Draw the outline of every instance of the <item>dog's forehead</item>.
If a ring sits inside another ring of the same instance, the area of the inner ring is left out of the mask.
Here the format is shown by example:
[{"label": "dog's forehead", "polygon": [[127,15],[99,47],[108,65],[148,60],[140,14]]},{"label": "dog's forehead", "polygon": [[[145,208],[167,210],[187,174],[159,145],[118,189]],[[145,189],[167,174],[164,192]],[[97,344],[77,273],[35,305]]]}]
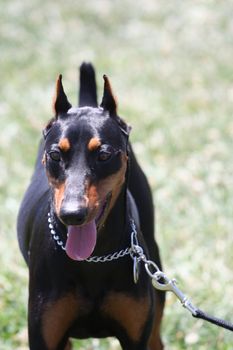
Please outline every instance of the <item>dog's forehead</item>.
[{"label": "dog's forehead", "polygon": [[68,111],[66,119],[61,120],[61,126],[63,131],[61,136],[69,139],[74,143],[80,141],[80,137],[84,141],[88,141],[94,137],[103,142],[107,142],[114,143],[119,145],[121,142],[121,136],[118,125],[114,122],[113,122],[107,111],[107,114],[101,107],[97,108],[87,107],[75,108],[73,107]]},{"label": "dog's forehead", "polygon": [[70,115],[75,115],[76,117],[87,116],[97,116],[106,115],[106,113],[103,109],[102,107],[72,107],[68,110],[67,114]]},{"label": "dog's forehead", "polygon": [[86,126],[89,126],[90,129],[95,128],[101,127],[104,123],[108,117],[108,114],[101,108],[86,107],[82,107],[78,108],[73,107],[68,110],[68,111],[65,118],[61,120],[61,122],[64,126],[66,128],[81,129]]}]

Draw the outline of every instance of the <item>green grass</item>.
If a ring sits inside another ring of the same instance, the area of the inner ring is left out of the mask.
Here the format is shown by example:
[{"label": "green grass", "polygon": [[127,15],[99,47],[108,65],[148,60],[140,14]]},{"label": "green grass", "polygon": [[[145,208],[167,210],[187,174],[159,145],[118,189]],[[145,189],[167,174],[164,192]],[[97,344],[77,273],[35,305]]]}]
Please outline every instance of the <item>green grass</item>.
[{"label": "green grass", "polygon": [[[194,303],[205,310],[232,321],[233,247],[233,70],[232,20],[233,5],[230,1],[208,0],[142,1],[70,1],[1,1],[0,20],[1,25],[0,56],[1,83],[0,90],[0,170],[0,232],[1,236],[0,253],[0,350],[21,349],[27,349],[26,313],[28,273],[17,247],[15,224],[18,207],[31,175],[42,127],[51,116],[51,102],[56,76],[63,72],[65,89],[74,105],[77,99],[77,68],[83,60],[92,61],[96,66],[100,96],[103,83],[101,74],[108,73],[118,99],[120,113],[133,127],[131,138],[134,143],[136,152],[151,183],[157,208],[157,236],[165,269],[169,276],[176,277],[182,290],[191,297]],[[179,304],[172,295],[168,295],[163,327],[163,339],[169,350],[192,349],[215,349],[232,350],[232,334],[192,318]],[[117,349],[116,343],[90,341],[75,342],[77,349]]]}]

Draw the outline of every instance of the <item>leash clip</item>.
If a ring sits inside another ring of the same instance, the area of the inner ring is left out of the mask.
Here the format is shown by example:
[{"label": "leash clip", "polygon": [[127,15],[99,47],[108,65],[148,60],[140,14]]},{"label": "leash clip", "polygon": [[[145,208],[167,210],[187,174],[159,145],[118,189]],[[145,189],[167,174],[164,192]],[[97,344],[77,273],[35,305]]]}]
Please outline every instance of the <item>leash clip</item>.
[{"label": "leash clip", "polygon": [[139,278],[140,272],[140,261],[146,261],[146,257],[142,248],[139,244],[137,236],[137,232],[135,224],[133,220],[131,220],[131,225],[132,229],[131,236],[131,242],[130,255],[133,261],[133,279],[135,284],[137,284]]},{"label": "leash clip", "polygon": [[191,302],[176,285],[176,279],[169,279],[166,274],[162,272],[155,262],[147,259],[143,251],[142,247],[138,243],[136,227],[133,221],[131,223],[133,230],[131,234],[131,242],[130,255],[133,261],[133,272],[134,282],[137,283],[139,275],[139,264],[141,260],[144,263],[145,269],[151,280],[153,287],[159,290],[164,291],[169,291],[174,293],[176,297],[180,300],[181,304],[191,313],[193,317],[200,318],[211,323],[229,330],[233,332],[233,324],[207,314],[195,307]]},{"label": "leash clip", "polygon": [[[174,293],[175,295],[180,301],[183,306],[184,307],[191,312],[192,315],[195,316],[197,315],[197,309],[185,295],[181,290],[177,287],[175,279],[169,279],[166,275],[166,274],[159,270],[153,274],[152,275],[150,271],[150,275],[152,279],[152,284],[156,289],[164,291],[169,291]],[[148,265],[146,264],[145,266],[148,273]]]},{"label": "leash clip", "polygon": [[139,277],[139,263],[137,258],[136,255],[133,259],[133,275],[134,283],[137,284]]},{"label": "leash clip", "polygon": [[130,255],[133,261],[133,275],[134,283],[137,284],[139,278],[140,270],[140,266],[139,264],[142,259],[143,261],[144,256],[142,248],[138,245],[132,245],[131,248]]}]

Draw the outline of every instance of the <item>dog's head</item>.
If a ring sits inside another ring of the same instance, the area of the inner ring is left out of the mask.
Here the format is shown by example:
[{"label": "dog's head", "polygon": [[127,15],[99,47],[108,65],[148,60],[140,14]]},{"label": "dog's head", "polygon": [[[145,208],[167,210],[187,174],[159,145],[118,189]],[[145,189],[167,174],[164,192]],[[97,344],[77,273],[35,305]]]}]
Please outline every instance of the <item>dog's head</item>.
[{"label": "dog's head", "polygon": [[122,188],[125,178],[127,167],[127,141],[130,128],[117,114],[117,107],[108,78],[104,75],[104,90],[102,102],[99,108],[88,107],[72,108],[63,89],[61,74],[57,80],[54,107],[55,116],[44,129],[45,143],[44,163],[49,182],[52,188],[54,209],[57,217],[67,227],[68,235],[66,246],[66,252],[72,259],[83,260],[90,256],[94,249],[96,242],[98,229],[102,226],[114,204]]}]

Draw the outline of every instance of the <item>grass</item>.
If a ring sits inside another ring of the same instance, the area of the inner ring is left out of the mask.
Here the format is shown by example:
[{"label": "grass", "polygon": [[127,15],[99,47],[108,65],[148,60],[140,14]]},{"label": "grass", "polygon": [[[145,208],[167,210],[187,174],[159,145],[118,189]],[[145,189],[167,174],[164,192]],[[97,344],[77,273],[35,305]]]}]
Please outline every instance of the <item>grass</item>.
[{"label": "grass", "polygon": [[[151,183],[157,208],[157,239],[160,246],[164,267],[169,276],[177,278],[180,287],[200,308],[232,321],[233,248],[233,118],[233,48],[232,44],[233,26],[232,17],[233,5],[230,1],[200,0],[194,2],[190,0],[158,1],[146,0],[142,3],[128,0],[111,2],[106,0],[92,1],[32,1],[26,0],[22,2],[0,0],[1,7],[0,18],[1,25],[0,58],[1,77],[0,98],[0,210],[1,214],[0,227],[1,240],[0,249],[0,350],[14,349],[23,350],[27,348],[26,314],[28,273],[17,247],[15,224],[18,207],[31,175],[42,127],[51,116],[51,101],[56,75],[62,72],[64,76],[64,84],[71,101],[75,104],[77,99],[77,67],[83,60],[92,61],[97,68],[99,90],[101,95],[103,72],[109,75],[118,98],[120,114],[133,125],[132,139],[136,152]],[[232,350],[232,335],[228,332],[192,318],[178,303],[173,296],[169,295],[163,325],[163,339],[169,350],[192,349],[215,349]],[[90,340],[75,343],[75,349],[117,349],[116,342]]]}]

